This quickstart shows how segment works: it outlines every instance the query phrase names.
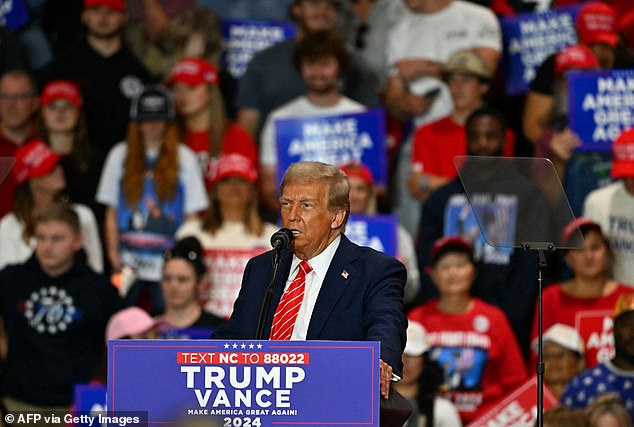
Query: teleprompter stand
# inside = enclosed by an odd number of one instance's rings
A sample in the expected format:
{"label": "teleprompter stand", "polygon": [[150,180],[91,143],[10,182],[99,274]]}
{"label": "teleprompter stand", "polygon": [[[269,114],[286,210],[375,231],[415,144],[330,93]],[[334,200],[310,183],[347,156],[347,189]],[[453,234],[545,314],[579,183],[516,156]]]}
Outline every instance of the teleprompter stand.
{"label": "teleprompter stand", "polygon": [[573,221],[574,216],[554,167],[550,160],[543,158],[519,158],[476,156],[456,156],[453,161],[481,232],[487,244],[497,248],[513,248],[517,250],[535,251],[537,261],[538,313],[537,360],[536,368],[537,380],[537,427],[543,426],[543,377],[544,373],[542,329],[542,294],[544,278],[547,272],[547,254],[560,249],[577,249],[583,246],[583,238],[578,228],[569,231],[565,242],[562,231]]}

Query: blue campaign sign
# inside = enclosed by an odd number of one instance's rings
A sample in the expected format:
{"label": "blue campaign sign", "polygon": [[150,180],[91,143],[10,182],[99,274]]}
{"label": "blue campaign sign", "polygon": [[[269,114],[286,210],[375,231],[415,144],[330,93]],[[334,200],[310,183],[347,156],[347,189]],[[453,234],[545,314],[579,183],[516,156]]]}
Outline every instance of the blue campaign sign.
{"label": "blue campaign sign", "polygon": [[540,65],[549,55],[577,42],[577,38],[574,24],[580,5],[566,7],[537,13],[527,13],[501,19],[501,25],[503,36],[503,55],[500,66],[506,82],[506,93],[511,96],[528,92],[530,82],[534,79],[537,70]]}
{"label": "blue campaign sign", "polygon": [[26,5],[25,0],[0,0],[0,25],[8,28],[12,30],[17,30],[29,22],[30,16]]}
{"label": "blue campaign sign", "polygon": [[[76,384],[74,388],[74,399],[73,410],[76,413],[91,414],[106,411],[106,384]],[[77,423],[78,426],[89,426],[89,423]],[[92,427],[97,427],[93,425]]]}
{"label": "blue campaign sign", "polygon": [[385,123],[384,112],[380,108],[364,112],[335,115],[314,116],[274,120],[278,160],[278,184],[289,165],[298,161],[319,161],[338,166],[350,163],[364,163],[371,171],[376,185],[383,186],[387,185],[387,175],[385,137]]}
{"label": "blue campaign sign", "polygon": [[379,251],[390,255],[396,257],[398,252],[397,229],[397,220],[395,215],[350,215],[346,228],[345,235],[352,241],[362,246],[367,246]]}
{"label": "blue campaign sign", "polygon": [[634,126],[634,70],[615,70],[607,71],[572,72],[567,74],[569,119],[569,127],[581,138],[582,146],[579,151],[590,152],[609,151],[613,140],[624,130]]}
{"label": "blue campaign sign", "polygon": [[256,53],[274,44],[290,38],[294,36],[297,30],[293,23],[249,20],[241,20],[223,19],[221,22],[221,28],[224,44],[221,59],[222,63],[234,78],[239,79],[243,75],[250,60]]}
{"label": "blue campaign sign", "polygon": [[208,422],[212,425],[246,426],[299,425],[310,424],[379,426],[379,366],[380,342],[216,340],[110,340],[108,344],[108,412],[114,415],[122,411],[147,411],[149,424],[166,423]]}

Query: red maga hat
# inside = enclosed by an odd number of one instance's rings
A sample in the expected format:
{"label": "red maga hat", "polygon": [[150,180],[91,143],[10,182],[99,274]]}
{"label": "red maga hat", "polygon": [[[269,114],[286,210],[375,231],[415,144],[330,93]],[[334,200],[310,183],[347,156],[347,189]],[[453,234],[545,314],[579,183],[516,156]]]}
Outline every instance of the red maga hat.
{"label": "red maga hat", "polygon": [[165,83],[167,87],[177,83],[183,83],[187,85],[194,86],[202,84],[218,84],[218,71],[214,65],[201,58],[186,58],[176,63]]}
{"label": "red maga hat", "polygon": [[365,165],[361,163],[349,163],[338,167],[348,176],[351,177],[357,177],[362,179],[368,186],[373,187],[373,178],[372,173],[369,168]]}
{"label": "red maga hat", "polygon": [[45,176],[52,172],[64,155],[53,153],[43,140],[39,139],[34,139],[29,142],[24,144],[18,148],[15,154],[16,163],[13,169],[13,173],[16,183],[19,184],[31,179]]}
{"label": "red maga hat", "polygon": [[604,43],[610,46],[615,47],[618,41],[616,14],[610,6],[602,2],[586,3],[579,11],[577,17],[575,25],[579,41],[584,44]]}
{"label": "red maga hat", "polygon": [[82,107],[82,97],[78,87],[75,83],[67,80],[57,80],[49,83],[45,86],[40,96],[40,103],[44,106],[48,105],[60,99],[66,100],[79,109]]}
{"label": "red maga hat", "polygon": [[458,236],[452,235],[453,236],[448,236],[438,239],[434,244],[432,248],[431,255],[432,264],[435,264],[438,260],[440,252],[446,249],[454,249],[461,252],[465,252],[472,256],[473,250],[471,244],[464,239]]}
{"label": "red maga hat", "polygon": [[613,143],[612,148],[612,163],[611,174],[614,179],[625,178],[630,178],[634,177],[634,128],[630,128],[622,132]]}
{"label": "red maga hat", "polygon": [[221,155],[218,160],[216,172],[212,180],[214,184],[227,177],[240,177],[254,184],[257,181],[258,177],[257,167],[249,157],[238,153],[227,153]]}
{"label": "red maga hat", "polygon": [[573,45],[565,48],[558,52],[555,58],[555,78],[557,78],[567,71],[573,69],[585,70],[592,69],[598,69],[599,65],[598,61],[588,47],[584,45]]}
{"label": "red maga hat", "polygon": [[579,246],[581,242],[571,241],[570,240],[575,237],[575,230],[585,228],[594,228],[601,232],[601,226],[597,223],[587,218],[580,217],[572,220],[564,229],[562,233],[562,243],[564,246],[573,245],[572,247]]}
{"label": "red maga hat", "polygon": [[103,6],[108,8],[114,11],[120,12],[124,12],[126,9],[125,0],[84,0],[84,9]]}

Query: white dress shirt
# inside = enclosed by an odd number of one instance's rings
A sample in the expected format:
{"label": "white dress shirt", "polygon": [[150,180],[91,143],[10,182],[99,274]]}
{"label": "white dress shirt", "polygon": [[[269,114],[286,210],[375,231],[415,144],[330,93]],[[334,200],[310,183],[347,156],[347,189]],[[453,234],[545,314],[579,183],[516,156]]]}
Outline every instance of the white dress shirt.
{"label": "white dress shirt", "polygon": [[[306,275],[306,280],[304,298],[291,336],[291,340],[305,340],[306,338],[310,321],[320,290],[329,267],[341,240],[339,235],[335,240],[328,245],[325,250],[311,259],[307,260],[312,269],[310,273]],[[291,266],[291,272],[285,286],[285,292],[299,271],[299,263],[302,261],[294,255]]]}

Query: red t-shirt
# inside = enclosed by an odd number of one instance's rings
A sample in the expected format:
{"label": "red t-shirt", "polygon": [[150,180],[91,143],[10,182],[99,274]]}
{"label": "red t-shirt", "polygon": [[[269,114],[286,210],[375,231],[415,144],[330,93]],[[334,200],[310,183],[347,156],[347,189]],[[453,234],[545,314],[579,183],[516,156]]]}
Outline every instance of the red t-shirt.
{"label": "red t-shirt", "polygon": [[[413,135],[412,159],[412,171],[422,173],[445,177],[451,180],[457,176],[457,171],[452,159],[456,156],[466,155],[467,151],[466,142],[466,136],[464,126],[458,124],[449,116],[419,127]],[[506,139],[503,154],[510,157],[514,155],[514,135],[511,130],[506,129]]]}
{"label": "red t-shirt", "polygon": [[431,348],[430,353],[431,357],[444,367],[445,375],[442,390],[456,407],[465,425],[482,415],[501,399],[526,381],[527,373],[524,361],[514,335],[506,317],[501,310],[476,298],[472,298],[473,306],[468,312],[454,315],[438,311],[436,298],[414,309],[408,315],[409,319],[420,323],[425,327]]}
{"label": "red t-shirt", "polygon": [[[222,153],[238,153],[250,158],[254,165],[258,164],[257,146],[250,134],[237,124],[229,124],[226,128],[223,137],[221,149]],[[207,189],[210,188],[216,169],[217,157],[210,157],[208,152],[209,146],[209,130],[202,131],[188,132],[185,139],[185,143],[196,154],[202,169]]]}
{"label": "red t-shirt", "polygon": [[[592,367],[603,361],[612,357],[614,349],[612,330],[613,323],[612,318],[613,310],[619,295],[632,290],[627,285],[619,284],[618,288],[609,295],[597,298],[579,298],[568,295],[561,288],[560,284],[554,284],[546,288],[542,294],[543,313],[542,318],[544,334],[550,326],[559,323],[573,327],[578,331],[584,342],[586,364],[588,368]],[[537,337],[537,309],[536,307],[531,334],[531,341]],[[536,354],[533,352],[533,360],[536,361]]]}

